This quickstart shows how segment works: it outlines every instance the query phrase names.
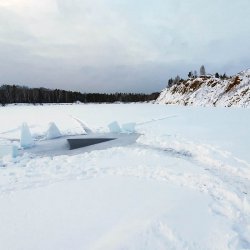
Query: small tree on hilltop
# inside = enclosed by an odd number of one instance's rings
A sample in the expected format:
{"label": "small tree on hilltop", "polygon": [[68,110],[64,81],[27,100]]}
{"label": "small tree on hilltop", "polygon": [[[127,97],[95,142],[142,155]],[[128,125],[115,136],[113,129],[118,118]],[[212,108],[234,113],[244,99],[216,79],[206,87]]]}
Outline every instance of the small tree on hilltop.
{"label": "small tree on hilltop", "polygon": [[169,87],[169,88],[173,86],[174,81],[171,77],[168,81],[168,83],[167,87]]}
{"label": "small tree on hilltop", "polygon": [[201,76],[205,76],[206,74],[205,66],[203,64],[200,68],[200,74]]}
{"label": "small tree on hilltop", "polygon": [[224,73],[222,77],[224,79],[228,78],[227,77],[226,73]]}
{"label": "small tree on hilltop", "polygon": [[218,72],[216,72],[215,75],[216,78],[220,78],[220,76]]}
{"label": "small tree on hilltop", "polygon": [[193,72],[191,70],[188,74],[188,77],[191,78],[193,77]]}
{"label": "small tree on hilltop", "polygon": [[181,76],[177,75],[174,80],[174,84],[179,84],[180,80],[180,77]]}

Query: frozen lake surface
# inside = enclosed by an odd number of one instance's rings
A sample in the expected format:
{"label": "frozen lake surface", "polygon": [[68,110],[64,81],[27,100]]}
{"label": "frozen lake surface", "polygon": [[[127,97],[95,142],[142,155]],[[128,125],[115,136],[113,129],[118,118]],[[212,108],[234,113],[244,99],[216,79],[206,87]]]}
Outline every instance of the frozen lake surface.
{"label": "frozen lake surface", "polygon": [[[185,107],[145,104],[109,104],[105,105],[45,105],[41,106],[15,105],[0,108],[0,145],[18,144],[22,122],[27,122],[36,145],[29,149],[19,150],[20,156],[13,159],[7,156],[1,159],[0,176],[0,249],[144,249],[250,249],[250,109],[234,108],[211,108]],[[72,138],[117,138],[113,140],[70,151],[67,139]],[[109,124],[115,121],[122,127],[133,127],[124,124],[135,124],[136,133],[110,133]],[[51,140],[46,139],[46,132],[52,121],[59,129],[62,137]],[[86,125],[92,133],[86,133]]]}
{"label": "frozen lake surface", "polygon": [[127,146],[133,143],[135,143],[139,136],[140,135],[136,133],[130,134],[122,134],[112,133],[106,132],[108,133],[95,133],[84,135],[68,136],[64,136],[51,140],[45,140],[37,141],[34,147],[23,150],[22,154],[26,152],[36,155],[43,156],[69,155],[74,155],[92,151],[97,150],[103,150],[114,147],[123,146]]}

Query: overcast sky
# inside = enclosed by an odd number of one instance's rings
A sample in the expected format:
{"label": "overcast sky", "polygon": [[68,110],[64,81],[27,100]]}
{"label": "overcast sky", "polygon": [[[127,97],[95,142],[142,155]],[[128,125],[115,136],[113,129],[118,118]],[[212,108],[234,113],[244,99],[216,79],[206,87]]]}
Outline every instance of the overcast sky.
{"label": "overcast sky", "polygon": [[158,91],[165,87],[168,79],[179,73],[184,78],[190,70],[198,69],[202,63],[206,66],[207,72],[211,73],[215,72],[233,74],[250,67],[250,0],[209,0],[205,1],[197,0],[0,0],[0,84],[18,84],[30,86],[70,89],[85,92],[149,92]]}

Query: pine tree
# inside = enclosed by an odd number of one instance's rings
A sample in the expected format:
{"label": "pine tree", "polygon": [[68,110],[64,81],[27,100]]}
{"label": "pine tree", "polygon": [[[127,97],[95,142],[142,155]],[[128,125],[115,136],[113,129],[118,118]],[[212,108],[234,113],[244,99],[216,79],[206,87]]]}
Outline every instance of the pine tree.
{"label": "pine tree", "polygon": [[191,78],[193,77],[193,72],[191,70],[188,74],[188,77]]}
{"label": "pine tree", "polygon": [[180,80],[180,77],[181,76],[177,75],[174,80],[174,84],[179,84]]}
{"label": "pine tree", "polygon": [[205,67],[203,64],[200,68],[200,76],[205,76],[206,74]]}
{"label": "pine tree", "polygon": [[171,88],[169,87],[173,86],[173,83],[174,81],[171,77],[168,81],[168,83],[167,87]]}

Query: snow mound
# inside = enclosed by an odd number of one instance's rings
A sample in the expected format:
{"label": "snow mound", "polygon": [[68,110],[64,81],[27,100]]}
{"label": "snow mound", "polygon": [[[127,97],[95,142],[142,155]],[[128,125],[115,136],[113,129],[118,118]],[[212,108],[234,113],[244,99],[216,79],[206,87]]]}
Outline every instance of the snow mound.
{"label": "snow mound", "polygon": [[57,138],[62,136],[61,133],[58,128],[54,122],[50,122],[52,123],[49,123],[49,127],[46,134],[46,139],[52,139]]}
{"label": "snow mound", "polygon": [[31,133],[27,124],[28,123],[23,123],[21,128],[20,145],[21,147],[26,148],[32,147],[34,145],[34,141],[32,137]]}
{"label": "snow mound", "polygon": [[239,73],[232,77],[221,78],[217,78],[214,76],[203,76],[182,81],[178,84],[176,84],[169,88],[164,89],[161,93],[159,97],[157,98],[156,103],[169,104],[191,105],[196,106],[218,106],[229,107],[233,106],[242,107],[250,107],[250,69],[248,69]]}

